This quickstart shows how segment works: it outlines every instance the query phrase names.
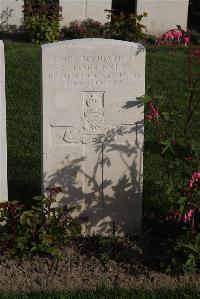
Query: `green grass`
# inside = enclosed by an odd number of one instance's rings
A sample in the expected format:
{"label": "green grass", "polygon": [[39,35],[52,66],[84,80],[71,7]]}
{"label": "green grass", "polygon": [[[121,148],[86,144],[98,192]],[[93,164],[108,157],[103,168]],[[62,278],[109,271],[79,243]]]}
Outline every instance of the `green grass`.
{"label": "green grass", "polygon": [[[16,199],[29,201],[33,196],[41,193],[40,185],[41,177],[40,167],[41,159],[41,149],[40,145],[41,131],[40,126],[41,118],[40,77],[40,47],[36,45],[21,43],[8,42],[5,47],[6,61],[6,78],[7,112],[8,144],[8,171],[9,193],[9,199]],[[183,48],[178,48],[174,53],[168,48],[151,48],[147,50],[146,77],[146,88],[149,95],[162,95],[166,96],[167,100],[166,106],[172,108],[176,111],[183,111],[186,106],[185,96],[187,80],[187,49]],[[161,189],[157,187],[154,183],[158,177],[164,180],[160,163],[159,153],[153,142],[153,133],[151,129],[146,126],[145,131],[144,177],[144,207],[148,209],[154,205],[155,209],[165,208],[167,201]],[[200,135],[200,129],[198,115],[199,111],[196,111],[194,124],[192,130],[193,137],[198,139]],[[177,130],[180,125],[177,119]]]}
{"label": "green grass", "polygon": [[8,172],[9,194],[9,199],[25,199],[29,200],[33,195],[40,194],[40,159],[40,139],[41,134],[40,125],[41,117],[40,108],[41,104],[40,93],[40,53],[39,46],[28,44],[14,43],[10,43],[5,46],[6,72],[6,84],[7,106],[7,127],[8,149]]}
{"label": "green grass", "polygon": [[[146,80],[146,92],[152,96],[159,95],[166,97],[166,110],[172,110],[178,113],[185,113],[187,106],[186,97],[188,82],[188,48],[179,48],[174,52],[168,47],[163,47],[159,48],[152,48],[147,51]],[[163,167],[161,162],[159,149],[155,145],[153,142],[155,133],[151,126],[146,125],[145,130],[144,170],[143,206],[146,210],[154,210],[158,212],[166,212],[170,205],[169,199],[160,185],[156,185],[154,181],[158,180],[164,183],[165,179],[163,172]],[[190,132],[194,139],[199,140],[200,134],[200,123],[199,118],[200,108],[195,113]],[[182,127],[179,119],[177,117],[176,125],[174,129],[178,137]]]}
{"label": "green grass", "polygon": [[111,298],[120,299],[200,299],[200,289],[196,287],[183,287],[181,288],[177,288],[173,290],[171,289],[162,289],[151,291],[140,289],[133,289],[129,290],[117,289],[113,290],[105,289],[100,289],[92,291],[81,291],[62,293],[52,292],[54,293],[42,293],[18,294],[8,294],[0,295],[0,299],[9,299],[13,298],[18,299],[26,299],[30,298],[35,299],[96,299],[94,298],[103,299],[113,299]]}

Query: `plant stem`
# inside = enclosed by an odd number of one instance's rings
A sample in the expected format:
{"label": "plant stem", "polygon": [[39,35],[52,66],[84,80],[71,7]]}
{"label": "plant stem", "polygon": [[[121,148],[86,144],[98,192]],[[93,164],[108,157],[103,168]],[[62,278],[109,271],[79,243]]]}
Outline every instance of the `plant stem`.
{"label": "plant stem", "polygon": [[185,124],[184,131],[184,135],[186,135],[189,127],[189,125],[191,121],[192,117],[200,102],[198,100],[197,102],[194,106],[192,110],[192,106],[193,100],[195,93],[194,89],[193,91],[190,95],[189,100],[187,111],[186,121]]}

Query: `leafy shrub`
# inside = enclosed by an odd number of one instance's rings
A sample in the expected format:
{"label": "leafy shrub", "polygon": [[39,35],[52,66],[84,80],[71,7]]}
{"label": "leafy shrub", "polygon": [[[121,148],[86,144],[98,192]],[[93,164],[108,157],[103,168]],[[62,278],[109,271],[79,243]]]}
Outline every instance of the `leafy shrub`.
{"label": "leafy shrub", "polygon": [[53,1],[47,0],[31,0],[25,1],[24,10],[25,19],[24,20],[24,25],[25,33],[26,37],[29,41],[38,43],[45,42],[52,42],[58,38],[59,34],[59,22],[61,19],[61,9],[58,3]]}
{"label": "leafy shrub", "polygon": [[146,37],[142,30],[147,28],[140,23],[143,17],[147,16],[146,12],[141,15],[129,14],[128,15],[123,13],[118,14],[111,11],[107,10],[109,13],[107,18],[111,20],[104,25],[99,22],[92,19],[88,19],[81,21],[75,21],[70,23],[69,27],[65,27],[62,29],[63,37],[71,39],[72,38],[100,38],[98,37],[104,38],[108,38],[125,40],[130,41],[137,41]]}
{"label": "leafy shrub", "polygon": [[175,246],[172,258],[172,262],[168,269],[169,270],[179,269],[181,271],[185,274],[190,273],[190,274],[195,273],[199,273],[200,269],[200,233],[196,233],[198,234],[192,236],[189,232],[187,232],[177,239],[177,242]]}
{"label": "leafy shrub", "polygon": [[0,249],[9,257],[22,257],[22,256],[36,253],[39,254],[47,254],[56,258],[61,258],[62,256],[60,248],[67,243],[70,236],[75,236],[79,234],[81,230],[80,222],[71,217],[71,211],[74,209],[66,206],[60,207],[52,207],[52,205],[55,201],[55,195],[61,191],[60,187],[50,189],[50,195],[46,197],[42,196],[36,197],[33,199],[35,204],[30,207],[28,207],[16,201],[0,203],[0,222],[3,222],[2,231],[0,237]]}
{"label": "leafy shrub", "polygon": [[111,15],[108,15],[108,19],[110,16],[111,20],[111,21],[106,23],[104,27],[104,36],[108,38],[124,40],[129,41],[138,41],[144,38],[146,36],[143,32],[144,28],[146,31],[146,26],[145,26],[140,23],[144,17],[148,16],[146,15],[148,14],[144,12],[144,13],[140,15],[133,14],[133,13],[129,14],[121,13],[123,12],[117,13],[114,11],[107,10],[107,12]]}
{"label": "leafy shrub", "polygon": [[[200,261],[200,181],[200,141],[194,138],[193,134],[191,134],[190,129],[194,116],[200,107],[199,95],[199,91],[196,87],[197,81],[194,87],[189,88],[186,98],[187,104],[186,110],[183,113],[179,112],[166,110],[166,106],[167,100],[162,97],[156,97],[152,98],[148,96],[144,96],[140,98],[140,102],[145,106],[147,125],[149,124],[154,132],[155,140],[157,147],[159,148],[164,172],[162,181],[158,179],[155,183],[166,190],[166,194],[171,204],[171,211],[165,215],[167,220],[174,221],[178,221],[182,226],[182,233],[175,243],[174,249],[170,252],[172,263],[169,268],[169,264],[166,269],[171,269],[176,271],[193,272],[199,271]],[[176,125],[178,118],[181,125],[179,130]]]}
{"label": "leafy shrub", "polygon": [[79,21],[77,20],[70,23],[69,27],[64,27],[62,30],[62,31],[64,38],[74,39],[77,38],[84,38],[101,37],[103,36],[104,26],[99,22],[89,18],[88,19],[81,21]]}

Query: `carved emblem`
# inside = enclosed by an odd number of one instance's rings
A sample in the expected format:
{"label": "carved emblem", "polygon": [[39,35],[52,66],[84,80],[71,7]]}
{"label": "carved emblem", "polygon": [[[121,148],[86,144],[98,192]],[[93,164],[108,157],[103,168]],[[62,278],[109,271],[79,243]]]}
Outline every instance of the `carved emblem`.
{"label": "carved emblem", "polygon": [[103,100],[104,92],[83,92],[83,118],[81,121],[82,125],[73,127],[69,127],[66,131],[64,135],[63,140],[68,143],[79,143],[81,142],[85,144],[93,142],[97,137],[105,135],[109,127],[106,119],[104,113]]}
{"label": "carved emblem", "polygon": [[136,56],[140,54],[141,52],[145,51],[145,49],[143,45],[139,44],[137,44]]}
{"label": "carved emblem", "polygon": [[85,93],[84,106],[85,106],[83,118],[83,128],[88,131],[105,131],[108,127],[108,125],[104,115],[103,102],[103,93],[93,93],[95,92],[89,93]]}
{"label": "carved emblem", "polygon": [[69,129],[67,129],[64,135],[63,140],[69,143],[80,143],[82,141],[81,138],[81,128],[79,127],[69,127]]}

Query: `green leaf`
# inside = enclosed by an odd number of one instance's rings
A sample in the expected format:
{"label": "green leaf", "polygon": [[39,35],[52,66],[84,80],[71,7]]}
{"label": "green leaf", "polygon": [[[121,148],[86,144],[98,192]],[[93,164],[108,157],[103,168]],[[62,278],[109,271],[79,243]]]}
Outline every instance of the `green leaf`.
{"label": "green leaf", "polygon": [[170,150],[174,155],[175,153],[172,147],[171,140],[170,139],[166,139],[166,140],[161,141],[161,144],[166,146],[164,148],[161,153],[162,154],[163,154],[167,151]]}
{"label": "green leaf", "polygon": [[23,214],[20,216],[20,222],[23,226],[24,225],[27,223],[27,216]]}
{"label": "green leaf", "polygon": [[187,202],[187,198],[185,197],[180,197],[178,201],[177,202],[181,205],[186,203]]}
{"label": "green leaf", "polygon": [[34,206],[32,206],[32,209],[40,212],[44,210],[40,207]]}
{"label": "green leaf", "polygon": [[146,104],[153,99],[151,98],[153,97],[151,97],[147,95],[144,95],[140,97],[137,97],[137,99],[139,103],[138,102],[138,107],[142,107],[141,106]]}
{"label": "green leaf", "polygon": [[27,220],[27,225],[31,227],[34,227],[36,223],[33,217],[28,217]]}
{"label": "green leaf", "polygon": [[165,193],[166,195],[170,195],[174,189],[173,185],[169,185],[168,188]]}
{"label": "green leaf", "polygon": [[29,210],[31,211],[24,211],[23,214],[29,217],[32,217],[33,215],[33,211]]}

